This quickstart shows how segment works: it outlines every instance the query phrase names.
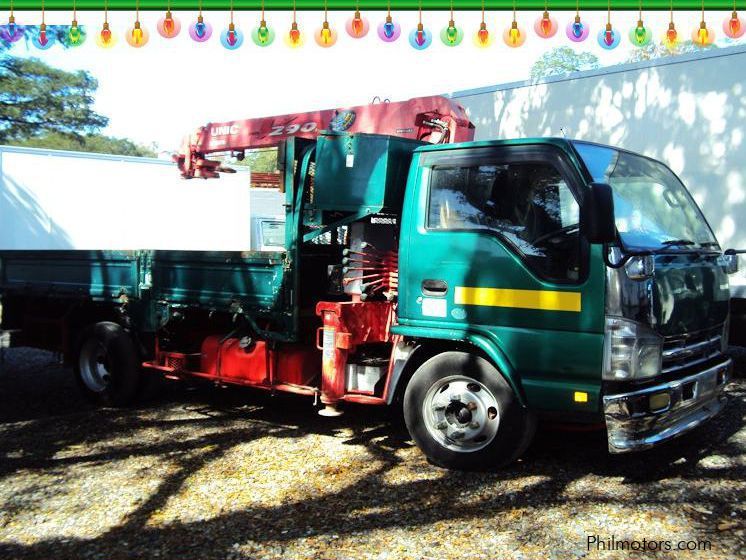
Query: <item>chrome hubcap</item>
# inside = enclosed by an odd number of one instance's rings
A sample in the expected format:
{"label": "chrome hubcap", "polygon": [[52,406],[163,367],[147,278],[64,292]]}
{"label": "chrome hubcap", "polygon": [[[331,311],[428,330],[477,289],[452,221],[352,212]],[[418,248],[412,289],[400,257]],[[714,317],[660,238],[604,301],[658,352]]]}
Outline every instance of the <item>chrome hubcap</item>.
{"label": "chrome hubcap", "polygon": [[426,427],[433,438],[446,448],[461,452],[473,452],[484,448],[492,442],[498,430],[500,418],[497,400],[486,386],[470,377],[458,375],[440,379],[429,389],[424,399],[422,412]]}
{"label": "chrome hubcap", "polygon": [[111,374],[109,370],[108,357],[106,350],[98,341],[91,339],[86,342],[81,350],[79,361],[79,365],[82,379],[87,388],[94,392],[103,392],[109,386],[111,379]]}

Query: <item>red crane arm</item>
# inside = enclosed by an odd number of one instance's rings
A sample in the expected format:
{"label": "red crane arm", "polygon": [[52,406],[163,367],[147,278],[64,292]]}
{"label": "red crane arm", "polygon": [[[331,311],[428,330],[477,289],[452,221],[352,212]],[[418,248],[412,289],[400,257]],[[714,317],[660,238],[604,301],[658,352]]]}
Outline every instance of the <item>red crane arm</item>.
{"label": "red crane arm", "polygon": [[434,143],[460,142],[473,140],[474,128],[463,107],[453,100],[440,96],[432,96],[411,99],[407,101],[379,103],[354,107],[216,123],[209,123],[184,139],[180,153],[174,156],[183,177],[218,178],[220,163],[206,159],[208,155],[217,152],[243,152],[243,150],[275,146],[291,137],[315,138],[323,129],[339,132],[384,134],[422,140]]}

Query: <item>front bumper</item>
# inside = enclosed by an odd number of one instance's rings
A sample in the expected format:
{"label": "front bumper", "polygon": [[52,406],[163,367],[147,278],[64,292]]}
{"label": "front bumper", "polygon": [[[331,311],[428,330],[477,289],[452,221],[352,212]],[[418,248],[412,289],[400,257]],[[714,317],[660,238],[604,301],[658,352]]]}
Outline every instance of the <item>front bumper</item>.
{"label": "front bumper", "polygon": [[[705,370],[681,379],[626,393],[604,396],[603,403],[608,435],[608,444],[610,453],[621,453],[645,449],[682,434],[698,426],[718,413],[722,409],[725,402],[723,390],[728,380],[733,361],[728,360]],[[669,394],[670,404],[658,410],[650,410],[650,397],[659,394]],[[662,397],[655,397],[659,402]]]}

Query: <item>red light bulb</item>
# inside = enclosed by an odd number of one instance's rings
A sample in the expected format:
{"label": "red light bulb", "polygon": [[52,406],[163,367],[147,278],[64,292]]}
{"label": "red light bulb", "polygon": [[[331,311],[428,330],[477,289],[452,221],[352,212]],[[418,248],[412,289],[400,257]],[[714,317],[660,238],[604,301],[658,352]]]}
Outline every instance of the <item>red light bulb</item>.
{"label": "red light bulb", "polygon": [[424,31],[424,27],[422,23],[419,23],[417,28],[415,40],[418,46],[422,46],[425,43],[426,39]]}
{"label": "red light bulb", "polygon": [[735,11],[729,21],[729,26],[731,33],[735,36],[739,35],[741,28],[741,22]]}
{"label": "red light bulb", "polygon": [[363,34],[364,28],[364,23],[361,17],[359,10],[356,10],[354,17],[351,23],[352,29],[355,35],[359,36]]}
{"label": "red light bulb", "polygon": [[678,35],[677,31],[673,22],[669,23],[669,28],[666,34],[668,42],[670,43],[674,43],[677,41]]}
{"label": "red light bulb", "polygon": [[550,19],[547,11],[545,11],[542,18],[540,26],[542,32],[545,36],[549,36],[552,30],[552,23]]}
{"label": "red light bulb", "polygon": [[482,22],[480,25],[480,28],[477,35],[479,43],[483,45],[487,45],[489,41],[489,33],[486,27],[486,23]]}
{"label": "red light bulb", "polygon": [[300,32],[298,28],[297,22],[293,22],[291,29],[289,33],[290,41],[294,44],[298,44],[298,43],[300,39]]}
{"label": "red light bulb", "polygon": [[605,42],[607,46],[611,46],[614,42],[614,39],[613,32],[611,24],[607,24],[605,29],[604,38],[604,42]]}

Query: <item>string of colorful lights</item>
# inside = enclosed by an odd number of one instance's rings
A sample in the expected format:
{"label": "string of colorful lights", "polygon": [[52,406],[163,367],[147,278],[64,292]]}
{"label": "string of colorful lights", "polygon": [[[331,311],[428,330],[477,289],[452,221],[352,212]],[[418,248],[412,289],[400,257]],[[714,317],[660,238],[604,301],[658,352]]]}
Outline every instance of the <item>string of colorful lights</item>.
{"label": "string of colorful lights", "polygon": [[[49,0],[40,0],[41,25],[26,26],[16,22],[14,11],[18,3],[11,0],[8,23],[0,26],[0,40],[13,44],[26,36],[37,49],[48,50],[55,42],[56,35],[50,32],[45,22],[46,4]],[[601,47],[608,50],[617,48],[621,43],[622,35],[612,24],[612,0],[606,0],[607,24],[598,32],[597,41]],[[550,13],[549,0],[543,0],[543,12],[535,21],[533,28],[536,35],[543,40],[554,37],[560,28],[558,22]],[[417,50],[427,49],[432,43],[433,35],[423,24],[423,0],[418,0],[418,24],[408,35],[410,45]],[[643,0],[638,0],[637,11],[639,15],[636,26],[629,31],[628,38],[633,46],[643,48],[652,42],[654,32],[643,23]],[[331,47],[337,42],[338,34],[328,20],[329,0],[324,0],[322,25],[314,32],[314,40],[322,49]],[[691,36],[693,43],[701,47],[709,46],[716,40],[716,32],[707,24],[705,0],[700,0],[701,20],[693,30]],[[125,33],[125,41],[134,48],[141,48],[149,42],[149,32],[140,22],[140,0],[135,0],[135,22]],[[230,17],[228,26],[220,33],[220,42],[226,49],[235,50],[244,44],[244,34],[234,23],[234,0],[230,0]],[[370,23],[361,13],[360,0],[355,0],[353,15],[346,21],[345,30],[352,39],[361,39],[369,33]],[[440,31],[440,39],[447,47],[456,47],[462,43],[465,31],[456,25],[453,0],[449,0],[449,23]],[[265,14],[265,0],[261,0],[259,25],[250,32],[253,43],[262,48],[272,44],[275,38],[275,31],[268,25]],[[64,35],[65,46],[76,47],[84,43],[87,36],[85,27],[78,24],[77,11],[80,0],[72,0],[72,20]],[[502,35],[504,43],[511,48],[517,48],[525,43],[528,34],[519,26],[516,15],[518,7],[516,0],[512,0],[512,21]],[[198,43],[206,42],[212,37],[213,28],[203,15],[203,0],[198,0],[198,17],[188,28],[189,38]],[[179,35],[182,23],[172,13],[172,0],[166,0],[166,14],[157,23],[158,34],[165,39],[171,39]],[[578,43],[588,39],[591,27],[581,20],[579,0],[574,1],[575,18],[567,24],[566,35],[570,41]],[[385,42],[394,42],[401,36],[401,27],[394,20],[391,10],[391,1],[387,0],[385,18],[377,27],[379,38]],[[737,11],[737,0],[733,0],[732,11],[723,23],[723,32],[728,38],[737,39],[746,34],[746,26]],[[108,16],[110,0],[103,0],[104,20],[102,28],[96,37],[96,44],[102,48],[111,48],[116,42],[116,37],[109,27]],[[493,42],[485,20],[486,0],[481,0],[481,22],[474,35],[474,44],[481,48],[489,47]],[[304,41],[296,19],[297,0],[292,0],[293,21],[285,37],[285,44],[293,48],[301,47]],[[680,41],[674,22],[674,0],[669,0],[670,22],[661,40],[666,47],[673,50]]]}

